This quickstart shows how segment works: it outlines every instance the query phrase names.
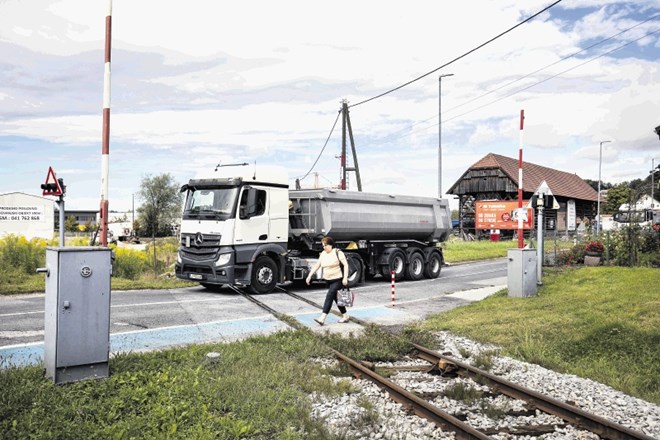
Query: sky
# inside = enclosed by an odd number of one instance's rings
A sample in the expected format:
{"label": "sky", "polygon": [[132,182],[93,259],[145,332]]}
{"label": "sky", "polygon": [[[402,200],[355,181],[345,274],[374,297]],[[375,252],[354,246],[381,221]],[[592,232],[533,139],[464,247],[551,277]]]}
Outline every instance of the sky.
{"label": "sky", "polygon": [[[201,170],[224,164],[245,162],[282,165],[288,170],[291,187],[299,177],[303,187],[340,184],[341,118],[332,130],[343,101],[347,99],[363,190],[369,192],[438,196],[438,154],[442,154],[441,191],[446,192],[472,164],[491,152],[517,159],[522,138],[523,160],[597,181],[600,167],[603,182],[614,183],[645,178],[660,161],[660,140],[653,129],[660,124],[660,0],[565,0],[482,47],[478,47],[551,4],[555,0],[381,1],[376,0],[319,2],[296,0],[235,2],[203,0],[174,1],[114,0],[112,6],[111,90],[108,195],[110,211],[128,211],[141,203],[137,195],[143,178],[168,173],[181,185]],[[0,193],[19,192],[40,195],[49,167],[66,183],[66,209],[98,209],[101,196],[105,24],[109,0],[0,0]],[[354,173],[349,173],[349,189],[357,189]],[[519,122],[521,109],[526,113],[522,137]],[[378,98],[374,98],[417,78],[421,79]]]}

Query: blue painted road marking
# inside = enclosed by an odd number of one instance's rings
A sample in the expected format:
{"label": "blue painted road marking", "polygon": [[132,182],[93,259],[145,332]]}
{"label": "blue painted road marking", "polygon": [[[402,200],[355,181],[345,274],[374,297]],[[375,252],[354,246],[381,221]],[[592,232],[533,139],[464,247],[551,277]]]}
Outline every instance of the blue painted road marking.
{"label": "blue painted road marking", "polygon": [[[285,330],[290,327],[269,314],[258,318],[214,322],[191,325],[151,329],[120,333],[110,334],[110,353],[119,353],[152,350],[197,343],[201,343],[237,340],[251,336]],[[11,346],[0,348],[0,368],[17,367],[44,364],[44,344],[41,342],[28,344]],[[393,318],[400,317],[405,313],[389,307],[379,306],[379,307],[359,309],[349,309],[349,314],[358,318],[376,320],[384,318]],[[319,313],[315,312],[293,315],[297,320],[306,326],[312,328],[316,328],[320,326],[313,320]],[[340,319],[334,315],[328,317],[326,324],[334,324]]]}

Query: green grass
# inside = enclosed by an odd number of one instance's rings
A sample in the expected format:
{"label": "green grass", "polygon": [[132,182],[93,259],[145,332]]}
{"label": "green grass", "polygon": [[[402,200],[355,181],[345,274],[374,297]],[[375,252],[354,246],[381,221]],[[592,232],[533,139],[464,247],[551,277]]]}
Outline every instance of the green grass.
{"label": "green grass", "polygon": [[453,263],[482,260],[491,258],[506,257],[508,249],[517,248],[517,241],[514,242],[510,240],[494,242],[484,240],[476,241],[471,241],[451,240],[443,243],[443,253],[446,262]]}
{"label": "green grass", "polygon": [[[198,283],[184,281],[173,277],[156,277],[152,274],[148,274],[141,275],[135,279],[118,278],[113,276],[111,279],[111,289],[116,290],[164,289],[170,289],[196,286]],[[0,284],[0,294],[5,295],[41,292],[45,292],[45,274],[39,274],[30,275],[18,274],[12,270],[12,275],[4,278]]]}
{"label": "green grass", "polygon": [[[518,240],[504,240],[493,242],[487,240],[469,241],[462,241],[454,238],[442,244],[445,261],[449,263],[455,263],[480,260],[503,257],[507,257],[507,251],[518,247]],[[572,241],[546,239],[544,242],[544,249],[546,254],[560,251],[570,249],[573,245]],[[536,240],[532,240],[532,246],[536,246]],[[529,244],[531,240],[525,240],[525,244]]]}
{"label": "green grass", "polygon": [[[370,325],[361,336],[315,335],[306,330],[285,332],[230,344],[201,345],[142,354],[122,354],[110,360],[111,374],[108,379],[56,386],[43,377],[43,367],[0,369],[0,431],[3,439],[42,438],[124,438],[269,439],[336,438],[309,416],[309,395],[314,392],[332,395],[356,392],[347,380],[331,380],[328,374],[345,378],[351,373],[344,367],[323,371],[309,359],[331,355],[327,345],[361,361],[390,361],[408,350],[410,341],[433,347],[432,331],[445,330],[502,347],[499,353],[594,380],[656,404],[660,403],[660,318],[659,269],[607,267],[547,269],[536,298],[510,298],[503,291],[487,299],[431,317],[427,322],[410,326],[398,337]],[[505,256],[515,242],[445,242],[445,257],[449,263]],[[0,289],[4,292],[43,291],[44,275],[15,271],[5,266],[0,269]],[[132,279],[112,277],[112,289],[171,288],[196,285],[171,278],[142,274]],[[363,402],[366,424],[378,418],[367,403]],[[477,361],[485,368],[492,362],[490,353],[483,353]],[[220,353],[219,361],[211,362],[204,355],[211,350]],[[37,251],[29,248],[25,260]],[[16,258],[9,251],[4,258]]]}
{"label": "green grass", "polygon": [[[316,335],[308,330],[280,332],[274,335],[254,337],[237,343],[200,345],[140,354],[123,354],[110,359],[110,376],[103,380],[81,382],[59,386],[44,378],[42,367],[12,368],[0,370],[0,430],[2,439],[47,438],[59,439],[82,438],[259,439],[324,439],[337,438],[329,434],[321,421],[311,420],[309,395],[314,392],[334,396],[358,391],[344,378],[350,374],[344,366],[326,371],[311,359],[332,356],[329,346],[356,357],[367,352],[372,360],[395,359],[400,350],[408,351],[407,338],[421,342],[430,337],[428,332],[409,330],[402,336],[393,336],[373,326],[367,329],[364,336],[341,339],[334,335]],[[360,401],[366,412],[361,423],[370,423],[379,418],[366,401]],[[219,353],[217,360],[211,361],[205,355],[211,351]]]}
{"label": "green grass", "polygon": [[[344,380],[335,384],[307,359],[327,354],[310,334],[302,332],[283,332],[273,336],[253,338],[240,343],[203,345],[138,355],[134,354],[117,356],[111,360],[111,376],[105,380],[81,382],[59,387],[44,379],[41,368],[33,367],[0,371],[0,431],[3,439],[44,438],[64,439],[75,438],[92,438],[253,439],[275,439],[330,438],[323,425],[310,419],[308,395],[313,389],[336,395],[347,390]],[[211,351],[219,352],[218,361],[210,362],[205,355]]]}
{"label": "green grass", "polygon": [[[229,344],[200,345],[140,354],[123,354],[110,359],[111,374],[107,379],[56,386],[43,376],[43,367],[12,368],[0,370],[0,429],[3,439],[42,438],[65,439],[71,438],[270,439],[336,438],[310,416],[310,395],[320,393],[332,396],[357,391],[345,378],[351,373],[343,366],[324,371],[310,359],[331,356],[330,346],[356,359],[374,361],[392,360],[409,349],[408,340],[433,347],[432,331],[443,329],[481,341],[501,345],[502,353],[608,384],[615,388],[655,403],[660,403],[658,380],[660,376],[660,299],[656,287],[660,282],[660,272],[654,269],[628,269],[599,267],[548,272],[536,298],[509,298],[502,292],[483,301],[458,308],[409,327],[398,337],[370,325],[361,336],[316,335],[307,330],[289,331]],[[368,424],[378,419],[366,401],[360,401],[366,412],[361,423]],[[216,362],[205,356],[210,350],[221,354]],[[491,353],[483,353],[482,366],[487,367]]]}
{"label": "green grass", "polygon": [[648,268],[593,267],[572,269],[547,274],[537,296],[530,298],[509,298],[504,291],[482,301],[431,317],[423,327],[428,330],[447,330],[478,341],[496,344],[502,348],[502,353],[558,371],[571,373],[607,384],[622,391],[655,403],[660,403],[660,295],[657,287],[660,283],[660,270]]}

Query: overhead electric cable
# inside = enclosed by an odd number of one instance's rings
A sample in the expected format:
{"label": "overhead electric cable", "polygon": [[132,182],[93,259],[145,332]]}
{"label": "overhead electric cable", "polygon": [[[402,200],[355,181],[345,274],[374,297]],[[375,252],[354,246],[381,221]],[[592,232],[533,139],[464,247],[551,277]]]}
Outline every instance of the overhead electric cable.
{"label": "overhead electric cable", "polygon": [[312,171],[316,165],[324,151],[326,147],[335,128],[339,118],[342,112],[341,109],[338,112],[336,119],[328,136],[324,145],[312,166],[306,174],[298,179],[299,180],[304,180]]}
{"label": "overhead electric cable", "polygon": [[[660,13],[650,18],[636,24],[615,34],[608,37],[578,51],[564,57],[552,63],[538,69],[512,81],[469,100],[463,103],[445,110],[446,112],[450,112],[455,109],[461,107],[511,85],[557,64],[582,53],[606,42],[647,22],[660,17]],[[435,115],[432,117],[422,122],[424,122],[436,117]]]}
{"label": "overhead electric cable", "polygon": [[[660,13],[595,43],[587,47],[562,58],[554,62],[518,78],[494,89],[490,90],[459,105],[450,108],[445,112],[449,112],[482,98],[531,76],[568,59],[576,56],[582,53],[608,41],[645,23],[660,17]],[[420,124],[422,124],[438,117],[438,114],[396,131],[387,136],[377,140],[378,142],[395,139],[403,136],[392,137],[400,132],[406,131]],[[527,89],[557,76],[556,75],[538,82],[482,106],[476,108],[455,117],[464,115],[508,97],[514,94]],[[629,42],[610,51],[589,59],[591,61],[631,44],[658,31],[654,31],[634,40]],[[406,135],[418,132],[439,125],[436,123],[411,132],[407,132]],[[584,64],[582,63],[557,75],[560,75]],[[452,118],[444,120],[446,122],[456,118]]]}
{"label": "overhead electric cable", "polygon": [[448,119],[444,121],[447,122],[475,111],[487,106],[495,103],[543,83],[589,63],[597,59],[612,53],[640,40],[656,33],[660,32],[660,28],[659,28],[640,37],[601,54],[600,54],[570,68],[532,84],[517,90],[488,103],[465,112]]}
{"label": "overhead electric cable", "polygon": [[459,60],[483,47],[515,29],[516,28],[527,22],[561,2],[562,0],[556,0],[555,2],[546,7],[529,17],[497,35],[476,47],[470,50],[448,62],[420,76],[401,85],[375,96],[359,102],[348,107],[354,107],[382,97],[402,88],[430,75],[447,66]]}

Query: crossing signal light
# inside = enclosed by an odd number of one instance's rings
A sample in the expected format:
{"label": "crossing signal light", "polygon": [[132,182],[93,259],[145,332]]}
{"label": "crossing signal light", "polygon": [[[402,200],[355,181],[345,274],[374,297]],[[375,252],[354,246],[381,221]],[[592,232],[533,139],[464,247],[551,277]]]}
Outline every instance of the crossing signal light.
{"label": "crossing signal light", "polygon": [[41,185],[42,190],[44,190],[44,195],[49,195],[46,193],[53,193],[57,192],[58,186],[56,183],[46,183]]}
{"label": "crossing signal light", "polygon": [[44,196],[62,196],[64,193],[64,186],[63,179],[57,179],[54,172],[50,166],[45,183],[41,184],[41,187],[43,191],[42,194]]}

